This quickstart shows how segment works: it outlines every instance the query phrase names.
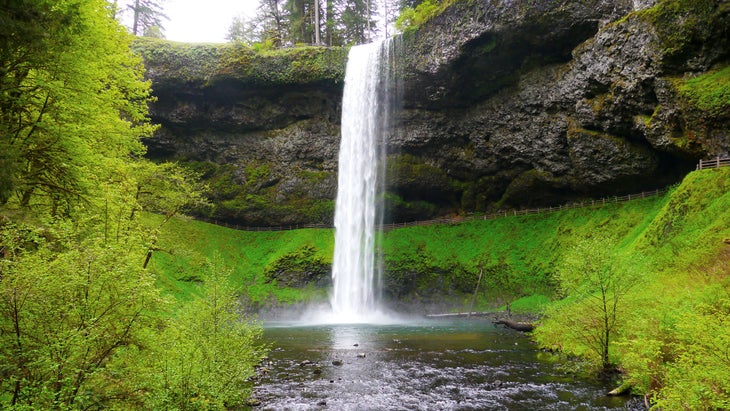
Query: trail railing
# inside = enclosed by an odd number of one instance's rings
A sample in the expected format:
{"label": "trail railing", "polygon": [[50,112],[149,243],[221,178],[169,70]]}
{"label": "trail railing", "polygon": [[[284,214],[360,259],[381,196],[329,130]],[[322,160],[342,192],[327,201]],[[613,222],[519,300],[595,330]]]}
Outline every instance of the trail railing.
{"label": "trail railing", "polygon": [[718,157],[714,159],[704,160],[700,159],[698,164],[696,170],[699,170],[713,168],[717,168],[725,166],[730,166],[730,158],[722,158]]}

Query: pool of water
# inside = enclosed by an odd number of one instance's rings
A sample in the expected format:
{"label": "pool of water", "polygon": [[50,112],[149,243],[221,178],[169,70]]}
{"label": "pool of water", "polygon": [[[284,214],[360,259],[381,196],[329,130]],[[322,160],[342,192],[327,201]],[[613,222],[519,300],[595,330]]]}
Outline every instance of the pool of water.
{"label": "pool of water", "polygon": [[260,370],[253,396],[262,402],[258,409],[275,410],[614,410],[627,410],[626,398],[608,397],[604,394],[613,388],[568,374],[549,356],[540,352],[528,336],[512,330],[496,327],[485,319],[463,319],[413,322],[381,325],[361,324],[310,325],[266,323],[264,334],[266,340],[272,344],[272,352]]}

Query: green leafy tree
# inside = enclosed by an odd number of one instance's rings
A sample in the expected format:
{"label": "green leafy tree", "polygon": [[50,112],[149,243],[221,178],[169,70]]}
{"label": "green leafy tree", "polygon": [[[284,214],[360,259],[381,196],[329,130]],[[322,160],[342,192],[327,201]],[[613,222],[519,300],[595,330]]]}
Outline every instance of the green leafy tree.
{"label": "green leafy tree", "polygon": [[203,275],[200,296],[185,304],[170,318],[149,359],[148,380],[154,383],[146,404],[152,409],[226,409],[242,405],[250,392],[251,386],[248,380],[254,373],[254,366],[260,362],[267,349],[260,341],[262,330],[261,326],[245,318],[240,309],[240,303],[236,295],[228,284],[231,270],[223,267],[220,257],[216,256],[209,262]]}
{"label": "green leafy tree", "polygon": [[377,10],[376,2],[369,0],[340,0],[339,5],[339,17],[340,27],[344,44],[359,44],[366,43],[374,39],[377,32],[377,26],[375,18]]}
{"label": "green leafy tree", "polygon": [[157,249],[157,234],[160,228],[173,217],[186,211],[208,207],[209,203],[203,196],[207,190],[207,186],[201,183],[198,174],[175,163],[166,163],[156,164],[146,161],[137,161],[134,165],[132,173],[135,179],[134,200],[129,203],[137,206],[131,210],[130,219],[133,219],[136,211],[140,210],[164,215],[164,218],[156,230],[152,231],[148,237],[148,248],[143,265],[146,269],[153,252]]}
{"label": "green leafy tree", "polygon": [[3,378],[0,383],[0,403],[4,408],[29,407],[36,409],[66,408],[83,409],[107,400],[108,386],[118,378],[105,367],[121,347],[146,344],[144,330],[151,320],[151,314],[158,311],[161,299],[152,276],[138,264],[142,248],[130,249],[130,242],[108,242],[100,235],[89,235],[83,232],[87,226],[60,222],[41,230],[25,225],[4,224],[0,241],[5,252],[0,264],[0,354],[3,365]]}
{"label": "green leafy tree", "polygon": [[287,17],[289,21],[289,40],[295,43],[314,43],[315,20],[315,15],[314,2],[318,0],[288,0],[285,4],[285,8],[287,12]]}
{"label": "green leafy tree", "polygon": [[[209,332],[185,322],[175,322],[153,276],[143,265],[155,244],[155,231],[144,226],[138,217],[141,210],[163,213],[166,220],[200,203],[201,195],[194,175],[172,164],[153,164],[139,159],[145,151],[140,139],[155,130],[148,122],[149,83],[144,81],[141,60],[129,51],[130,34],[114,20],[115,9],[103,0],[17,0],[0,6],[0,211],[0,409],[148,409],[152,398],[170,393],[148,370],[149,358],[157,357],[160,332],[170,339],[164,343],[188,345],[189,332]],[[246,339],[249,334],[228,332],[234,312],[222,300],[213,299],[231,315],[222,319],[215,341],[195,347],[248,349],[235,338]],[[231,384],[220,380],[200,387],[200,396],[233,399]],[[256,347],[226,356],[248,358],[259,354]],[[225,365],[217,365],[208,375],[225,375]],[[192,320],[194,315],[184,309],[175,318]],[[206,352],[206,358],[216,358],[213,365],[226,362]]]}
{"label": "green leafy tree", "polygon": [[600,237],[581,239],[568,253],[558,268],[557,278],[562,294],[567,298],[562,304],[558,304],[553,311],[549,313],[549,318],[540,332],[542,341],[554,340],[566,350],[585,355],[596,362],[604,370],[611,370],[610,349],[614,341],[628,293],[639,281],[638,269],[640,262],[634,261],[629,265],[613,252],[615,245],[613,240]]}
{"label": "green leafy tree", "polygon": [[147,103],[151,100],[149,83],[143,81],[143,67],[140,59],[129,52],[129,37],[111,16],[111,11],[104,0],[46,1],[26,1],[20,0],[0,9],[0,68],[0,144],[4,150],[0,160],[5,166],[0,198],[0,205],[11,202],[22,207],[46,207],[56,214],[69,214],[77,204],[89,201],[104,179],[118,166],[127,162],[130,155],[141,155],[144,150],[139,138],[150,134],[154,129],[147,121]]}

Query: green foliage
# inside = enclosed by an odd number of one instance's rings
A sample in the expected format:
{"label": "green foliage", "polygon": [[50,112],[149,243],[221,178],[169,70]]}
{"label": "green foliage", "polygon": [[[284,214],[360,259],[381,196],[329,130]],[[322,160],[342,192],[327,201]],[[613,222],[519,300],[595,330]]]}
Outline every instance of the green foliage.
{"label": "green foliage", "polygon": [[439,15],[451,5],[460,0],[426,0],[414,7],[407,7],[401,10],[400,14],[395,23],[395,28],[403,32],[412,31]]}
{"label": "green foliage", "polygon": [[679,88],[680,92],[689,100],[692,105],[715,116],[727,115],[730,110],[730,65],[726,67],[703,74],[685,81]]}
{"label": "green foliage", "polygon": [[[139,159],[144,152],[140,139],[155,129],[148,122],[149,83],[143,81],[141,60],[129,51],[129,35],[111,18],[109,4],[105,0],[21,1],[6,3],[0,10],[0,158],[2,167],[0,189],[0,374],[0,409],[153,409],[170,397],[169,407],[186,407],[191,398],[186,387],[166,384],[178,374],[160,372],[154,361],[165,358],[203,363],[210,369],[193,375],[190,386],[206,409],[239,404],[246,391],[240,389],[261,349],[254,344],[258,328],[243,326],[232,306],[234,298],[209,284],[197,292],[205,297],[172,313],[154,275],[144,267],[157,246],[158,228],[175,215],[203,202],[195,174],[174,164],[154,164]],[[154,229],[140,224],[140,211],[162,212]],[[184,348],[176,358],[169,353],[171,346]],[[210,320],[219,320],[220,328],[209,329]],[[206,308],[210,300],[221,310]],[[204,279],[196,270],[188,275]]]}
{"label": "green foliage", "polygon": [[[299,289],[282,288],[265,274],[284,262],[288,262],[289,268],[300,263],[307,267],[307,260],[316,266],[331,265],[334,248],[334,237],[331,229],[304,229],[298,230],[257,232],[233,230],[206,223],[173,218],[160,230],[159,247],[166,252],[156,252],[151,261],[150,268],[157,273],[161,284],[180,298],[186,298],[197,293],[196,286],[188,281],[192,273],[200,272],[206,261],[206,256],[219,252],[223,261],[234,262],[228,280],[249,304],[256,306],[264,303],[293,302],[312,297],[322,299],[322,294],[311,288]],[[149,226],[159,226],[162,216],[147,214],[145,218]],[[290,257],[303,255],[307,258],[294,260]]]}
{"label": "green foliage", "polygon": [[[641,261],[632,261],[627,265],[616,252],[615,240],[598,235],[591,238],[581,240],[564,256],[557,270],[558,283],[562,294],[573,300],[566,306],[559,305],[548,313],[548,319],[538,331],[538,338],[547,343],[555,338],[552,344],[567,340],[559,336],[563,332],[570,332],[573,336],[571,351],[581,354],[592,360],[604,370],[609,370],[611,366],[610,352],[620,323],[625,314],[626,296],[638,283],[638,266]],[[568,306],[569,314],[562,312]]]}
{"label": "green foliage", "polygon": [[151,315],[160,309],[162,302],[152,276],[142,268],[140,242],[128,236],[119,241],[106,241],[99,230],[93,235],[84,232],[88,227],[58,222],[42,228],[26,225],[5,224],[2,228],[1,244],[5,252],[0,264],[0,331],[0,355],[5,366],[0,391],[0,402],[4,407],[30,405],[39,408],[84,408],[109,395],[109,387],[116,378],[106,367],[122,347],[145,344],[144,328],[152,326]]}
{"label": "green foliage", "polygon": [[148,392],[144,402],[148,409],[187,410],[222,410],[242,406],[250,393],[251,386],[248,380],[254,373],[254,366],[260,362],[267,349],[260,342],[262,331],[261,326],[251,322],[242,314],[237,297],[227,280],[231,270],[223,267],[220,257],[215,257],[207,264],[199,296],[186,303],[168,320],[165,328],[155,340],[155,345],[149,352],[148,362],[144,368],[144,383]]}
{"label": "green foliage", "polygon": [[[604,361],[604,346],[609,346],[608,359],[622,371],[626,382],[638,393],[653,393],[655,403],[667,409],[727,409],[727,343],[730,333],[727,323],[728,279],[730,259],[726,243],[730,237],[730,167],[692,172],[666,195],[605,206],[457,224],[412,227],[390,230],[378,240],[386,266],[385,292],[405,300],[469,306],[480,270],[483,274],[476,309],[496,308],[509,302],[513,312],[529,307],[545,308],[546,315],[535,335],[542,346],[585,357],[599,369]],[[239,232],[202,223],[173,220],[160,233],[160,245],[170,253],[155,253],[154,268],[162,281],[182,294],[197,287],[180,279],[198,271],[204,256],[220,249],[224,260],[237,262],[229,278],[232,285],[247,290],[251,304],[268,304],[327,297],[314,289],[291,289],[267,282],[266,270],[281,264],[314,259],[330,265],[333,249],[332,230],[298,230],[282,232]],[[612,315],[616,307],[616,318],[609,317],[609,337],[605,345],[593,331],[605,331],[605,313]],[[601,261],[597,270],[589,269],[587,262]],[[598,243],[601,238],[612,239],[611,243]],[[186,238],[185,248],[177,239]],[[602,299],[601,287],[607,291]],[[163,217],[148,215],[153,220]]]}
{"label": "green foliage", "polygon": [[57,214],[71,213],[76,204],[96,195],[102,181],[112,177],[114,168],[127,161],[129,155],[140,155],[145,151],[139,139],[150,134],[154,129],[147,121],[147,103],[151,100],[149,83],[143,81],[143,68],[140,59],[129,52],[129,36],[112,18],[104,0],[80,0],[60,2],[43,0],[14,2],[0,11],[0,72],[0,147],[6,149],[2,158],[7,176],[0,191],[1,202],[13,201],[24,207],[49,207]]}
{"label": "green foliage", "polygon": [[343,83],[348,49],[344,48],[333,48],[306,46],[280,49],[272,49],[265,45],[249,46],[241,43],[229,44],[188,44],[145,38],[135,39],[133,49],[144,58],[146,67],[152,69],[162,77],[179,81],[207,84],[214,82],[222,76],[235,79],[253,85],[284,85],[323,82]]}
{"label": "green foliage", "polygon": [[727,409],[730,405],[730,331],[730,285],[727,278],[722,283],[708,286],[696,302],[682,310],[673,314],[679,316],[674,321],[674,327],[668,330],[672,360],[666,365],[666,380],[656,396],[656,406],[663,409]]}
{"label": "green foliage", "polygon": [[[653,213],[652,217],[622,237],[609,252],[622,258],[610,260],[621,270],[620,280],[624,280],[623,272],[639,269],[642,287],[632,287],[624,295],[622,317],[614,331],[611,358],[624,373],[625,380],[638,393],[652,393],[655,403],[665,409],[721,409],[727,405],[728,397],[726,363],[721,359],[727,355],[726,342],[730,336],[727,326],[728,265],[730,261],[726,241],[730,236],[728,207],[730,203],[730,169],[724,168],[690,173],[679,187],[674,189]],[[585,293],[568,291],[567,297],[552,306],[536,337],[545,346],[600,360],[586,342],[585,335],[574,326],[594,314],[595,310],[587,310],[591,301]]]}
{"label": "green foliage", "polygon": [[540,314],[549,306],[553,299],[546,295],[536,294],[517,299],[510,303],[510,308],[511,312],[519,314]]}
{"label": "green foliage", "polygon": [[132,49],[143,58],[148,69],[153,68],[160,76],[177,79],[182,82],[199,82],[204,83],[213,72],[214,74],[226,46],[213,44],[196,44],[180,43],[152,38],[136,38],[131,45]]}

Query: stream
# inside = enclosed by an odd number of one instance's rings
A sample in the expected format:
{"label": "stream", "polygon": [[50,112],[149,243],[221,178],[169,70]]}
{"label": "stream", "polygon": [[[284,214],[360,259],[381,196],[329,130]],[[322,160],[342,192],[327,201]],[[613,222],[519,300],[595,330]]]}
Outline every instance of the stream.
{"label": "stream", "polygon": [[252,395],[262,402],[256,409],[275,410],[597,410],[630,410],[627,398],[608,397],[604,394],[613,388],[588,379],[578,378],[564,370],[554,356],[540,351],[529,337],[519,332],[499,327],[484,319],[426,320],[394,324],[345,324],[305,325],[289,323],[266,323],[263,338],[273,346],[270,356],[259,371],[259,378]]}

